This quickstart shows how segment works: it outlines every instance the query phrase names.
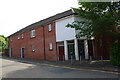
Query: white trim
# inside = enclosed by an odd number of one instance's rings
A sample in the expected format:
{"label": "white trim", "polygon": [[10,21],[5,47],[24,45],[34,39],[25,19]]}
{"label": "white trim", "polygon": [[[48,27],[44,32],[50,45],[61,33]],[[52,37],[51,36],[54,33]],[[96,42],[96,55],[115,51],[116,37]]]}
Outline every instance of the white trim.
{"label": "white trim", "polygon": [[84,44],[85,54],[85,59],[89,59],[88,48],[88,44],[87,40],[84,40]]}
{"label": "white trim", "polygon": [[32,38],[36,36],[36,31],[35,30],[31,30],[30,35],[31,39]]}
{"label": "white trim", "polygon": [[53,43],[51,41],[49,44],[49,49],[52,50],[53,48]]}
{"label": "white trim", "polygon": [[78,41],[79,40],[75,39],[74,40],[75,46],[74,44],[75,50],[75,59],[78,60],[79,60],[78,47]]}
{"label": "white trim", "polygon": [[68,60],[68,50],[67,41],[65,39],[64,44],[64,48],[65,60]]}
{"label": "white trim", "polygon": [[48,26],[48,30],[49,32],[52,31],[52,24],[49,24]]}
{"label": "white trim", "polygon": [[24,38],[24,34],[21,34],[21,38]]}

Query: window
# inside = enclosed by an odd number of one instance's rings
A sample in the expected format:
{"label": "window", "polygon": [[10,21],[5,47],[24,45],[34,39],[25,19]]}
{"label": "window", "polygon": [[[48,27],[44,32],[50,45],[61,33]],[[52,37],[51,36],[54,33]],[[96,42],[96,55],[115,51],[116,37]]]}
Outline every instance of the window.
{"label": "window", "polygon": [[18,39],[20,39],[20,35],[18,35]]}
{"label": "window", "polygon": [[31,30],[31,38],[35,37],[35,30]]}
{"label": "window", "polygon": [[12,37],[10,37],[10,41],[12,41]]}
{"label": "window", "polygon": [[24,35],[22,33],[21,37],[24,38]]}
{"label": "window", "polygon": [[50,23],[48,26],[48,31],[52,31],[52,25]]}
{"label": "window", "polygon": [[35,50],[35,46],[33,44],[32,46],[32,52],[36,51]]}
{"label": "window", "polygon": [[52,43],[49,43],[49,50],[52,50],[53,48],[53,47]]}

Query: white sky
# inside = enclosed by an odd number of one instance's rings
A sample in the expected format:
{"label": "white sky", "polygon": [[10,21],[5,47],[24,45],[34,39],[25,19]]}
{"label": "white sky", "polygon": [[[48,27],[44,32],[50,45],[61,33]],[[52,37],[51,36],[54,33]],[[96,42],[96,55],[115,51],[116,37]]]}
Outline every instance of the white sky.
{"label": "white sky", "polygon": [[71,7],[78,7],[78,5],[77,0],[0,0],[0,35],[3,35],[8,36],[13,33],[31,24],[46,18],[54,15],[58,13],[63,12],[67,10],[71,9]]}

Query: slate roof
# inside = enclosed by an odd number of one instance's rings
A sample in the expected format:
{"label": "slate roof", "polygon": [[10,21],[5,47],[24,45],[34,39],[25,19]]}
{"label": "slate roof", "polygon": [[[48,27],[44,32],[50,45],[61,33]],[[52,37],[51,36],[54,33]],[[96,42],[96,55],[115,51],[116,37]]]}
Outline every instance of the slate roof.
{"label": "slate roof", "polygon": [[46,24],[54,21],[68,16],[76,14],[71,10],[71,9],[64,12],[60,13],[59,13],[55,15],[50,17],[37,22],[30,25],[14,33],[7,37],[9,37],[13,35],[18,34],[22,32],[28,31],[36,27],[39,27]]}

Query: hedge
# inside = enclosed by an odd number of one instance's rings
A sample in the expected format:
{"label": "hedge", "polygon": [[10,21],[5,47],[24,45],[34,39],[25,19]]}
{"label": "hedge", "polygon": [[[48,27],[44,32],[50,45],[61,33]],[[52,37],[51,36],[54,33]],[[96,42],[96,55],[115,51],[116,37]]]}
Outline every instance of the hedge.
{"label": "hedge", "polygon": [[118,43],[114,43],[112,46],[110,52],[111,50],[110,54],[111,53],[110,59],[112,64],[116,66],[120,66],[120,42]]}

